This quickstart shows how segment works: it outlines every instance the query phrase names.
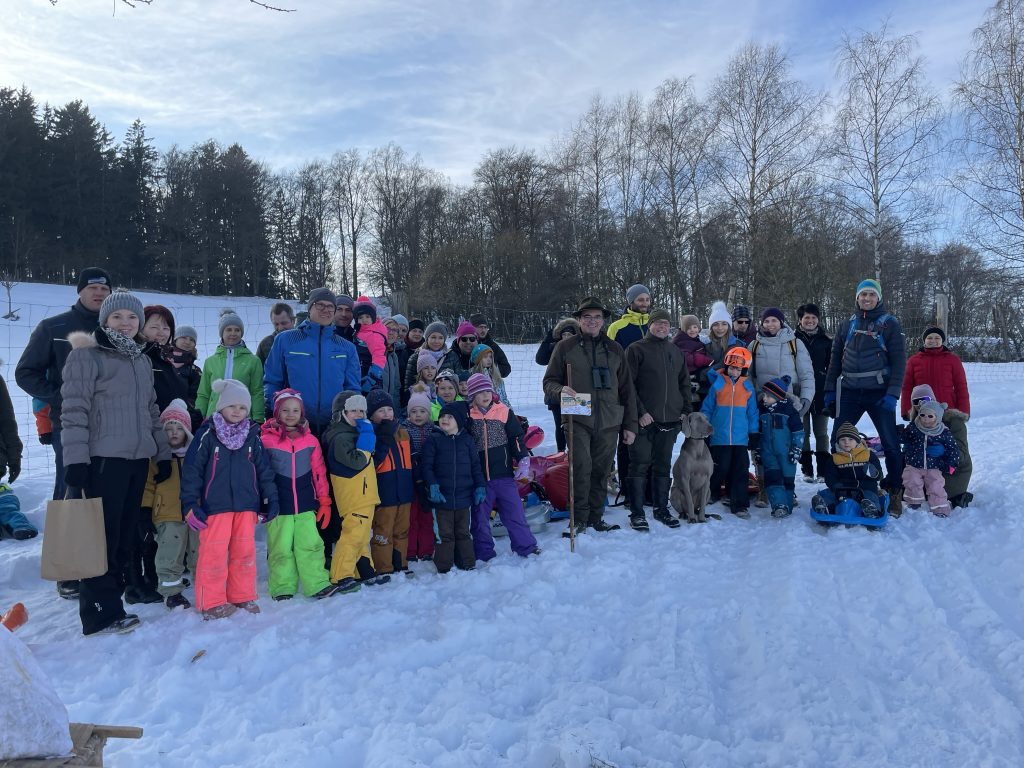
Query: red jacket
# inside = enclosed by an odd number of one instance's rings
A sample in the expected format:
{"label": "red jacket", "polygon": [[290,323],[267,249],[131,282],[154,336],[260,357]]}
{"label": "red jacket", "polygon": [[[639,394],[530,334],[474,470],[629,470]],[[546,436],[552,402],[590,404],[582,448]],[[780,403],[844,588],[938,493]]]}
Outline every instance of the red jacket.
{"label": "red jacket", "polygon": [[949,407],[970,415],[970,402],[965,371],[959,357],[944,347],[940,348],[922,349],[908,359],[901,392],[901,413],[905,415],[911,411],[911,392],[914,387],[921,384],[927,384],[931,386],[938,401],[944,403]]}

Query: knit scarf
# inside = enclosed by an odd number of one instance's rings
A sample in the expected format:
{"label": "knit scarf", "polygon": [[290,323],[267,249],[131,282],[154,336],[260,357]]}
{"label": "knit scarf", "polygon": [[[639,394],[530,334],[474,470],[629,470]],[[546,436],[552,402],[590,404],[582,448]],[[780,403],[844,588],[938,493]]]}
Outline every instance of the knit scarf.
{"label": "knit scarf", "polygon": [[914,424],[916,428],[924,434],[930,437],[936,437],[942,432],[945,427],[941,420],[936,420],[934,427],[927,428],[922,425],[919,420],[915,418]]}
{"label": "knit scarf", "polygon": [[250,427],[250,423],[248,419],[244,419],[237,423],[230,423],[225,420],[219,411],[213,415],[213,423],[216,435],[221,442],[230,450],[237,450],[241,448],[245,441],[248,435]]}
{"label": "knit scarf", "polygon": [[132,338],[125,335],[120,332],[110,328],[104,328],[105,333],[115,351],[129,359],[134,359],[140,356],[144,349],[144,345],[140,345]]}

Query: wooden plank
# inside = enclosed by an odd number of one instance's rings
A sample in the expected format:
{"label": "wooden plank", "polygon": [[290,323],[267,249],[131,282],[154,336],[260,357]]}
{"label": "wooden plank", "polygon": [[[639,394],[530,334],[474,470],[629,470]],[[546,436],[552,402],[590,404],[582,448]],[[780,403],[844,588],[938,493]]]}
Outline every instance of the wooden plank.
{"label": "wooden plank", "polygon": [[141,727],[109,725],[92,725],[93,733],[110,738],[139,739],[143,736],[143,730]]}

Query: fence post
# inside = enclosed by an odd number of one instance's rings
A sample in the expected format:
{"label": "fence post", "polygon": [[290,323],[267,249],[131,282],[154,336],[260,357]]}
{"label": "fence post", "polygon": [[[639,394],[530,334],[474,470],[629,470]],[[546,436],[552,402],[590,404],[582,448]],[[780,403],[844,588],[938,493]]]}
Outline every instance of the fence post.
{"label": "fence post", "polygon": [[949,305],[948,296],[942,292],[935,295],[935,318],[936,326],[940,328],[948,339],[949,334],[948,327],[948,315]]}

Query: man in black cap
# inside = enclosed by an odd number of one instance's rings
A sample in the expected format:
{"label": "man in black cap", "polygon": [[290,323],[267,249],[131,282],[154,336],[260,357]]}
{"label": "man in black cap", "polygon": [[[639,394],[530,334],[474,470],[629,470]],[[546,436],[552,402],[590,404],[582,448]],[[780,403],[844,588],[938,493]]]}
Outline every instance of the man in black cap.
{"label": "man in black cap", "polygon": [[757,337],[757,330],[752,321],[751,309],[743,305],[736,305],[732,312],[733,328],[733,333],[742,343],[745,346],[749,345]]}
{"label": "man in black cap", "polygon": [[[52,424],[51,444],[54,451],[55,473],[53,499],[63,499],[65,492],[63,454],[61,439],[61,401],[62,371],[71,348],[67,340],[69,334],[76,331],[92,333],[99,325],[99,310],[104,300],[111,292],[111,279],[106,271],[97,267],[89,267],[82,270],[77,281],[78,300],[67,312],[42,320],[33,331],[15,370],[15,379],[19,387],[29,395],[49,405]],[[57,583],[58,594],[68,599],[76,599],[78,595],[78,581],[66,581]]]}
{"label": "man in black cap", "polygon": [[[576,531],[582,533],[588,526],[600,532],[619,529],[619,525],[610,525],[602,519],[607,500],[607,484],[621,427],[624,444],[630,445],[635,438],[638,427],[636,397],[624,349],[604,333],[604,325],[611,313],[595,297],[587,297],[574,313],[580,324],[582,334],[561,340],[555,347],[543,379],[545,399],[558,398],[563,393],[575,395],[576,391],[591,393],[591,416],[573,416],[573,433],[571,445],[574,481],[574,512]],[[569,385],[568,368],[571,364],[571,385]],[[563,421],[571,417],[563,415]]]}
{"label": "man in black cap", "polygon": [[506,378],[510,375],[512,368],[506,355],[498,343],[489,333],[489,323],[486,317],[483,313],[472,313],[469,318],[476,330],[478,342],[487,345],[493,352],[494,359],[502,378]]}

